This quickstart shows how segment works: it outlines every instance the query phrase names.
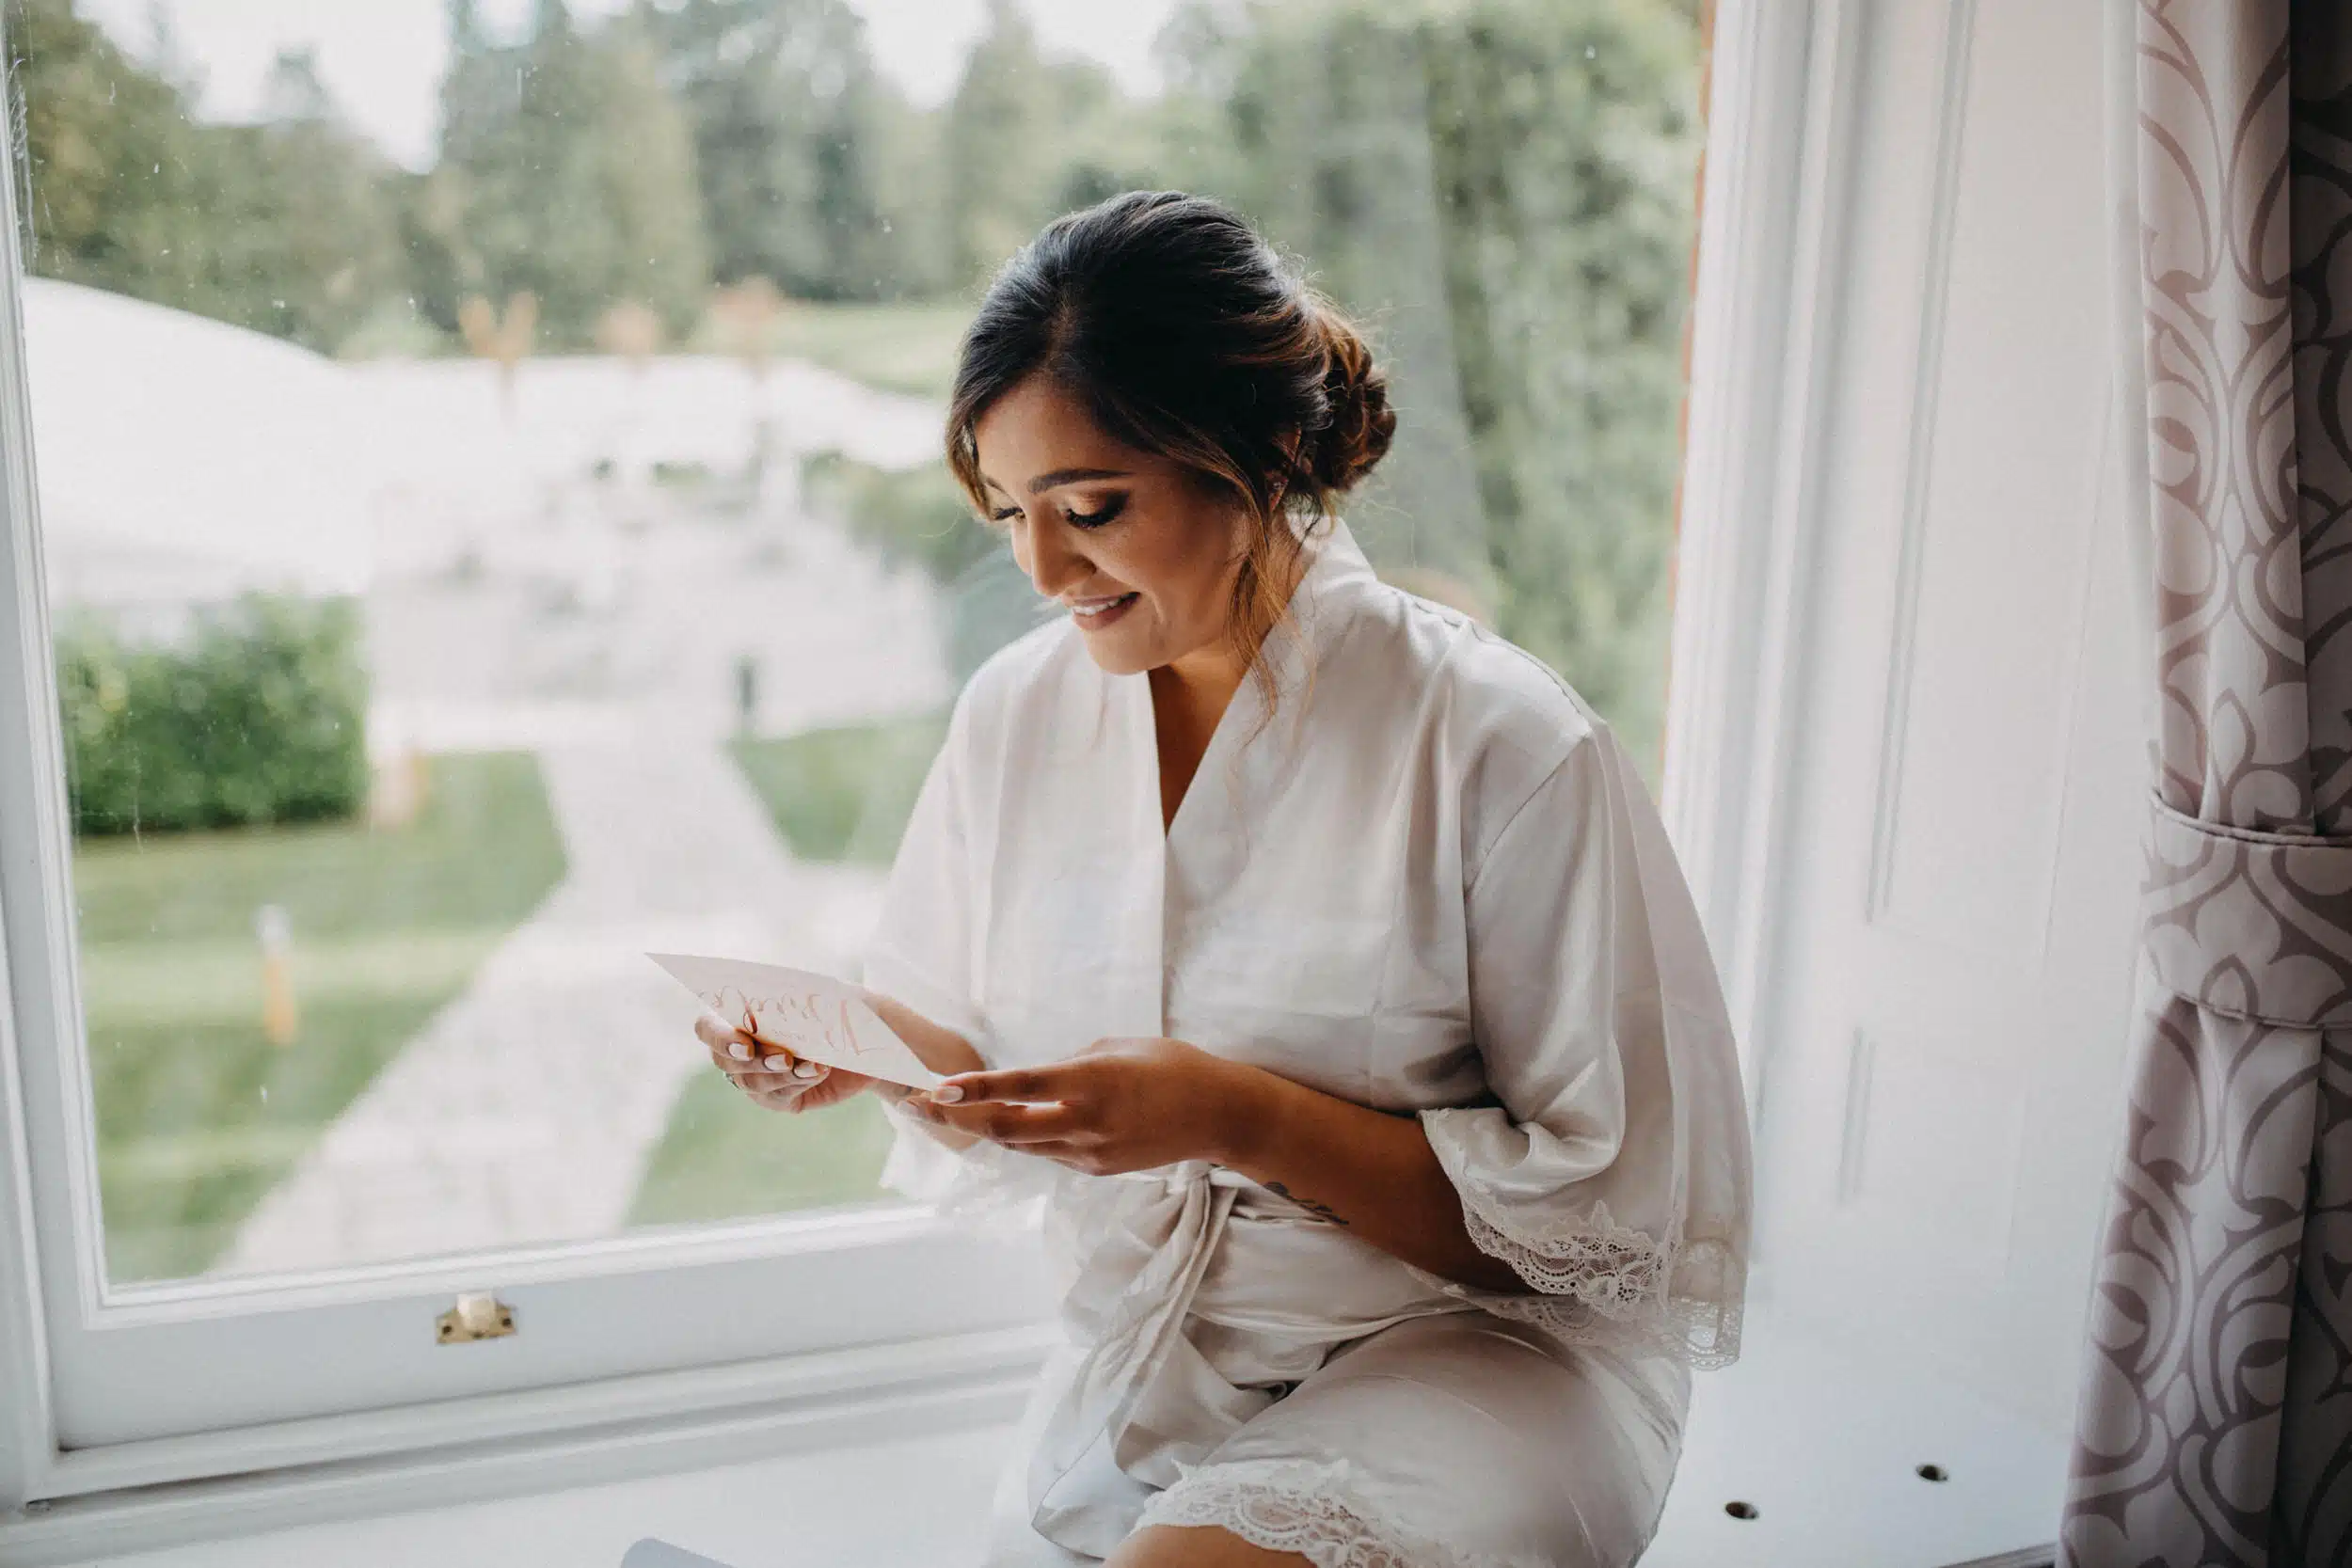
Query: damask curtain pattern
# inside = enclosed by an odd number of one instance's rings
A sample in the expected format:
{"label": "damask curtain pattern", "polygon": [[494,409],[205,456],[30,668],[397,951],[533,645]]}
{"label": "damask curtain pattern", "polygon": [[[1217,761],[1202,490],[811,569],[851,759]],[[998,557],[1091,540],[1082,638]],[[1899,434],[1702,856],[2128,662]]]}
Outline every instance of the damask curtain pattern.
{"label": "damask curtain pattern", "polygon": [[2148,499],[2157,678],[2139,993],[2125,1124],[2097,1280],[2060,1550],[2070,1564],[2352,1563],[2352,0],[2129,0],[2137,6],[2135,104]]}

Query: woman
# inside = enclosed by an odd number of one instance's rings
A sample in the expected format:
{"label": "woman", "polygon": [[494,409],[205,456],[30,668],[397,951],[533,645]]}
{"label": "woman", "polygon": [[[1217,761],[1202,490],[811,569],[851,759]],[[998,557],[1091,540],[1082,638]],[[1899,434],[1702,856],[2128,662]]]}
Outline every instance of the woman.
{"label": "woman", "polygon": [[1382,457],[1396,421],[1363,341],[1229,211],[1197,197],[1135,192],[1056,222],[1005,267],[966,336],[947,426],[950,465],[1039,591],[1068,612],[992,658],[963,691],[902,844],[864,980],[881,1011],[947,1080],[927,1095],[770,1055],[714,1018],[703,1025],[718,1063],[765,1104],[802,1109],[867,1089],[890,1093],[900,1133],[885,1180],[950,1209],[1039,1196],[1070,1279],[1067,1348],[1049,1363],[1001,1488],[988,1568],[1110,1561],[1117,1568],[1578,1568],[1631,1562],[1648,1542],[1677,1457],[1691,1365],[1734,1355],[1744,1275],[1750,1168],[1739,1074],[1714,972],[1656,813],[1611,732],[1555,673],[1460,614],[1381,584],[1329,508]]}

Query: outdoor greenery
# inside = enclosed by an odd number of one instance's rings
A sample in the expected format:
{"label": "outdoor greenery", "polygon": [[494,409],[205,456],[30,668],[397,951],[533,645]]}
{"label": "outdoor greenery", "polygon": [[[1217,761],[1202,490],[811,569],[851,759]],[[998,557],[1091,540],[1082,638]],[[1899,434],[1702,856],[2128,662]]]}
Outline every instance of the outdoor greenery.
{"label": "outdoor greenery", "polygon": [[532,293],[542,326],[562,346],[587,347],[602,312],[622,300],[650,306],[673,333],[689,328],[700,312],[709,271],[708,242],[696,186],[692,128],[663,78],[666,65],[651,12],[625,14],[590,34],[574,23],[563,0],[536,0],[528,38],[509,47],[489,40],[472,0],[451,0],[448,9],[453,59],[441,88],[442,135],[439,163],[415,185],[405,214],[421,308],[439,326],[457,326],[466,297]]}
{"label": "outdoor greenery", "polygon": [[360,657],[360,620],[354,602],[251,595],[232,607],[199,611],[186,637],[167,642],[127,641],[96,618],[71,619],[58,630],[56,647],[70,795],[76,832],[87,835],[325,819],[351,815],[364,800],[370,778],[364,731],[367,683]]}
{"label": "outdoor greenery", "polygon": [[[461,990],[481,960],[562,879],[564,857],[532,757],[490,753],[434,758],[420,814],[404,829],[342,824],[83,841],[73,862],[109,1275],[116,1281],[183,1276],[203,1271],[232,1242],[237,1226],[313,1140],[439,1008]],[[286,911],[298,1020],[291,1044],[272,1044],[263,1027],[265,990],[257,913],[272,904]]]}
{"label": "outdoor greenery", "polygon": [[1673,490],[1677,467],[1681,337],[1698,148],[1695,8],[1644,0],[1387,0],[1252,8],[1249,26],[1216,28],[1202,10],[1180,56],[1189,93],[1221,107],[1227,136],[1204,139],[1195,182],[1227,196],[1312,264],[1323,286],[1374,325],[1400,410],[1396,448],[1349,517],[1378,564],[1442,572],[1493,610],[1500,629],[1566,673],[1654,769],[1661,729]]}
{"label": "outdoor greenery", "polygon": [[775,1214],[890,1196],[879,1188],[879,1177],[893,1136],[879,1101],[866,1095],[805,1114],[780,1113],[756,1105],[715,1069],[695,1073],[680,1095],[629,1210],[630,1226],[690,1223]]}
{"label": "outdoor greenery", "polygon": [[[350,126],[306,53],[278,59],[256,124],[199,121],[198,75],[162,24],[130,49],[64,0],[0,0],[28,177],[22,241],[34,272],[159,302],[340,355],[692,350],[807,358],[877,386],[944,400],[961,330],[992,270],[1051,216],[1130,187],[1184,187],[1220,196],[1254,219],[1373,333],[1401,415],[1396,448],[1347,517],[1386,575],[1484,607],[1502,631],[1564,671],[1656,771],[1684,321],[1698,146],[1699,0],[1184,0],[1160,40],[1168,90],[1134,98],[1099,65],[1046,55],[1015,0],[993,0],[958,87],[943,104],[917,106],[878,70],[850,0],[642,0],[575,16],[564,0],[533,0],[519,27],[492,26],[478,0],[447,0],[441,138],[426,167],[401,167]],[[356,610],[256,600],[198,619],[177,640],[130,644],[95,621],[65,625],[58,653],[77,851],[84,985],[110,1272],[117,1280],[187,1275],[215,1261],[261,1196],[561,879],[564,859],[532,760],[516,754],[437,758],[421,815],[401,829],[343,824],[368,787]],[[871,1198],[888,1132],[868,1100],[798,1118],[758,1110],[711,1072],[689,1085],[635,1202],[635,1223],[698,1220]],[[810,499],[881,554],[944,591],[948,660],[958,679],[1038,618],[1035,597],[937,462],[895,473],[823,453],[803,473]],[[797,855],[871,867],[888,863],[943,728],[936,715],[739,742],[735,754]],[[283,910],[300,1018],[290,1045],[268,1038],[259,911]]]}
{"label": "outdoor greenery", "polygon": [[781,738],[745,738],[733,743],[734,754],[794,855],[804,860],[887,867],[893,859],[931,760],[946,736],[944,717],[918,717],[803,732]]}
{"label": "outdoor greenery", "polygon": [[[952,385],[961,337],[973,312],[964,301],[832,302],[795,299],[782,311],[769,332],[769,350],[772,356],[805,359],[878,388],[945,402]],[[724,332],[707,321],[689,346],[724,352],[731,347]]]}
{"label": "outdoor greenery", "polygon": [[970,675],[989,656],[1038,625],[1045,609],[998,536],[980,523],[942,460],[901,470],[884,470],[827,451],[803,461],[803,491],[816,508],[831,515],[890,563],[922,569],[942,592],[947,663],[959,684]]}
{"label": "outdoor greenery", "polygon": [[[1660,726],[1682,331],[1699,136],[1697,0],[1187,0],[1160,39],[1168,90],[1138,100],[1096,65],[1045,55],[1015,0],[989,0],[987,25],[948,101],[919,108],[879,71],[848,0],[646,0],[593,21],[538,0],[519,32],[493,34],[472,0],[447,0],[453,59],[441,89],[445,134],[431,168],[397,168],[347,129],[305,55],[280,59],[260,125],[194,123],[189,75],[165,35],[134,60],[64,0],[7,0],[35,198],[28,213],[34,266],[339,350],[469,341],[484,352],[589,348],[623,307],[675,342],[710,343],[711,287],[761,279],[783,292],[774,332],[837,365],[877,353],[892,385],[940,388],[946,325],[1009,251],[1051,215],[1130,186],[1182,185],[1227,198],[1307,263],[1322,286],[1370,325],[1396,383],[1398,446],[1349,518],[1383,567],[1435,573],[1570,677],[1651,761]],[[810,302],[880,310],[846,338]],[[922,328],[877,327],[898,310],[924,312]]]}

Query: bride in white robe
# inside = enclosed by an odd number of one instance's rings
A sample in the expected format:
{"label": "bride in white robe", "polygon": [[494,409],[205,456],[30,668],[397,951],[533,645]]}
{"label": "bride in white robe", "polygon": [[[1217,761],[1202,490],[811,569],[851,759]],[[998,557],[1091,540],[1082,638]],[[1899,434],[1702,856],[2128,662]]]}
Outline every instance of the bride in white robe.
{"label": "bride in white robe", "polygon": [[[1384,585],[1339,522],[1302,531],[1286,613],[1213,721],[1187,784],[1168,785],[1165,673],[1104,628],[1133,612],[1183,620],[1178,567],[1104,526],[1113,502],[1041,516],[1037,496],[1132,486],[1149,459],[1052,404],[1090,448],[1070,467],[1058,433],[998,435],[971,462],[1033,579],[1075,611],[998,653],[966,686],[905,833],[863,978],[870,992],[955,1033],[979,1066],[963,1104],[901,1099],[885,1182],[955,1214],[1036,1202],[1067,1280],[1064,1347],[1046,1367],[1001,1482],[984,1567],[1211,1560],[1205,1531],[1320,1568],[1609,1568],[1634,1560],[1654,1530],[1677,1458],[1692,1366],[1727,1363],[1737,1353],[1748,1234],[1749,1152],[1739,1068],[1707,944],[1657,813],[1610,727],[1550,669],[1461,614]],[[1072,1143],[1022,1145],[1008,1132],[1107,1050],[1205,1064],[1282,1096],[1248,1156],[1193,1153],[1110,1175]],[[1384,1232],[1377,1210],[1416,1201],[1405,1175],[1263,1180],[1324,1111],[1363,1117],[1412,1153],[1448,1212]],[[1175,1088],[1152,1088],[1168,1127],[1120,1133],[1132,1150],[1197,1118]],[[1205,1532],[1185,1549],[1134,1555],[1158,1527]],[[1407,1261],[1403,1253],[1484,1264],[1483,1285]]]}
{"label": "bride in white robe", "polygon": [[1047,1370],[1003,1489],[990,1565],[1090,1562],[1142,1523],[1216,1524],[1323,1564],[1510,1568],[1629,1562],[1651,1533],[1677,1453],[1691,1364],[1736,1354],[1746,1229],[1746,1135],[1737,1065],[1705,942],[1655,811],[1610,729],[1550,671],[1460,615],[1381,584],[1343,527],[1319,545],[1293,604],[1298,633],[1271,645],[1280,697],[1270,719],[1253,683],[1239,689],[1163,836],[1150,695],[1142,676],[1104,674],[1066,624],[1044,628],[997,657],[967,687],[901,847],[865,983],[965,1034],[993,1067],[1069,1058],[1104,1037],[1179,1037],[1364,1105],[1420,1116],[1480,1245],[1514,1267],[1529,1293],[1493,1296],[1426,1275],[1249,1181],[1197,1161],[1137,1176],[1091,1177],[982,1142],[958,1156],[904,1123],[884,1180],[953,1210],[1039,1196],[1067,1273],[1069,1350]]}

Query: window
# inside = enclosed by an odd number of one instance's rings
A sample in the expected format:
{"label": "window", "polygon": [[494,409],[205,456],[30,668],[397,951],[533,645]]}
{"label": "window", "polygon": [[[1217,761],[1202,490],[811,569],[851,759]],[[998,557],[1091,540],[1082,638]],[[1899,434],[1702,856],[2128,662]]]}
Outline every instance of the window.
{"label": "window", "polygon": [[[1050,1308],[1025,1247],[948,1228],[879,1188],[885,1131],[870,1102],[781,1118],[737,1100],[690,1036],[694,1004],[643,958],[648,949],[720,952],[850,973],[899,829],[960,681],[1038,615],[1034,594],[964,509],[935,453],[957,335],[991,266],[1053,214],[1137,185],[1201,189],[1247,212],[1373,330],[1402,411],[1397,448],[1347,519],[1384,574],[1485,618],[1565,672],[1656,771],[1663,738],[1668,578],[1697,152],[1701,29],[1695,0],[1492,1],[1410,13],[1355,0],[1280,8],[1166,0],[1106,20],[1073,3],[856,7],[840,0],[318,6],[18,0],[6,21],[24,136],[15,175],[23,383],[6,412],[17,638],[0,657],[0,874],[57,1441],[74,1449],[799,1352],[1007,1330]],[[459,1352],[433,1333],[459,1291],[512,1306],[521,1332]]]}

